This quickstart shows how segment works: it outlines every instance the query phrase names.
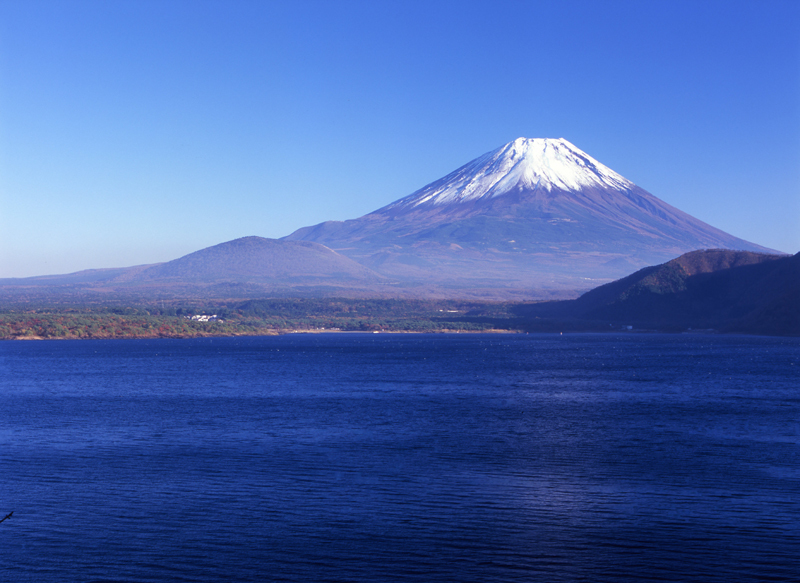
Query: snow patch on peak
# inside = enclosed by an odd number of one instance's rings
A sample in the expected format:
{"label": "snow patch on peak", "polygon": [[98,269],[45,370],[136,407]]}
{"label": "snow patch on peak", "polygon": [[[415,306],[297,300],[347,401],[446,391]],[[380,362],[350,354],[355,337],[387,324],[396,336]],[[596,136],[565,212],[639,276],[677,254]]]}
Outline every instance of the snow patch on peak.
{"label": "snow patch on peak", "polygon": [[400,200],[388,207],[415,207],[422,204],[437,205],[469,201],[500,196],[514,190],[553,190],[576,191],[589,186],[628,191],[634,184],[579,149],[565,139],[519,138],[472,161],[443,178]]}

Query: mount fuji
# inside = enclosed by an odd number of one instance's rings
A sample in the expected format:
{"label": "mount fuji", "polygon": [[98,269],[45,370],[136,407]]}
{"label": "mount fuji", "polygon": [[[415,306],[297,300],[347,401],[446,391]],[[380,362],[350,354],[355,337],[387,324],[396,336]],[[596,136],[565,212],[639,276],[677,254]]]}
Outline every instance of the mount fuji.
{"label": "mount fuji", "polygon": [[563,139],[517,139],[476,159],[406,197],[359,218],[345,221],[330,221],[297,230],[285,240],[318,242],[405,286],[424,286],[451,290],[469,288],[475,296],[519,298],[515,291],[534,290],[542,297],[588,288],[626,275],[642,267],[664,262],[695,249],[718,248],[775,253],[771,250],[727,234],[663,202]]}
{"label": "mount fuji", "polygon": [[725,233],[661,201],[563,139],[518,139],[474,160],[408,196],[355,220],[326,222],[301,229],[280,240],[246,237],[210,247],[162,264],[85,271],[71,274],[0,280],[0,301],[15,303],[123,301],[188,298],[241,298],[287,296],[413,297],[482,300],[567,299],[648,266],[662,264],[695,249],[723,249],[761,253],[778,253]]}

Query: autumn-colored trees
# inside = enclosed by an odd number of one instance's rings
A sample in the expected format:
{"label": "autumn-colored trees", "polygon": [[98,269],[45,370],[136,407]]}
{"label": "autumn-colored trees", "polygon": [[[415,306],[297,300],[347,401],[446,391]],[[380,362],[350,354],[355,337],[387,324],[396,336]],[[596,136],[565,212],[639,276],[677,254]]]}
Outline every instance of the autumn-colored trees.
{"label": "autumn-colored trees", "polygon": [[[425,300],[301,299],[280,298],[204,306],[137,306],[99,308],[77,307],[10,311],[0,312],[0,339],[27,338],[65,339],[78,338],[146,338],[247,335],[265,335],[290,330],[400,331],[431,332],[447,330],[482,330],[514,327],[509,304],[487,304]],[[191,317],[202,314],[216,314],[217,318],[202,322]]]}

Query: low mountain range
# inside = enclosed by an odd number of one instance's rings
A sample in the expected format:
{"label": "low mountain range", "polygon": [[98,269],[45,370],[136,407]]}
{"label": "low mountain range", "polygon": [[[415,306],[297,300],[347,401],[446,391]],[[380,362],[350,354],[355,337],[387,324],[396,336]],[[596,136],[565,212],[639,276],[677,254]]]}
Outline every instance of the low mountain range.
{"label": "low mountain range", "polygon": [[208,298],[239,298],[277,296],[423,297],[492,300],[565,299],[628,274],[644,266],[658,264],[695,249],[718,248],[763,253],[777,253],[720,231],[661,201],[563,139],[518,139],[475,159],[441,179],[400,200],[357,219],[324,223],[299,230],[280,240],[248,236],[204,249],[167,263],[126,268],[85,271],[67,275],[0,280],[0,299],[7,301],[94,301],[193,297]]}
{"label": "low mountain range", "polygon": [[165,263],[115,269],[88,270],[66,275],[0,280],[0,298],[13,303],[26,302],[93,302],[107,300],[130,301],[177,299],[241,298],[289,295],[350,295],[355,290],[380,289],[386,278],[323,245],[304,241],[286,241],[250,236],[219,244]]}

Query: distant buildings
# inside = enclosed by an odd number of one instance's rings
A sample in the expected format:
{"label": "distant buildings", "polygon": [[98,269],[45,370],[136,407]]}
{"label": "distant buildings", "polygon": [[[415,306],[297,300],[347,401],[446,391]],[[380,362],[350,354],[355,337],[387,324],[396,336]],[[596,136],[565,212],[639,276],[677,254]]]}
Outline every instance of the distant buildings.
{"label": "distant buildings", "polygon": [[208,315],[202,314],[204,315],[194,315],[190,317],[186,316],[186,318],[190,319],[195,321],[206,322],[217,319],[217,315],[216,314],[212,315]]}

